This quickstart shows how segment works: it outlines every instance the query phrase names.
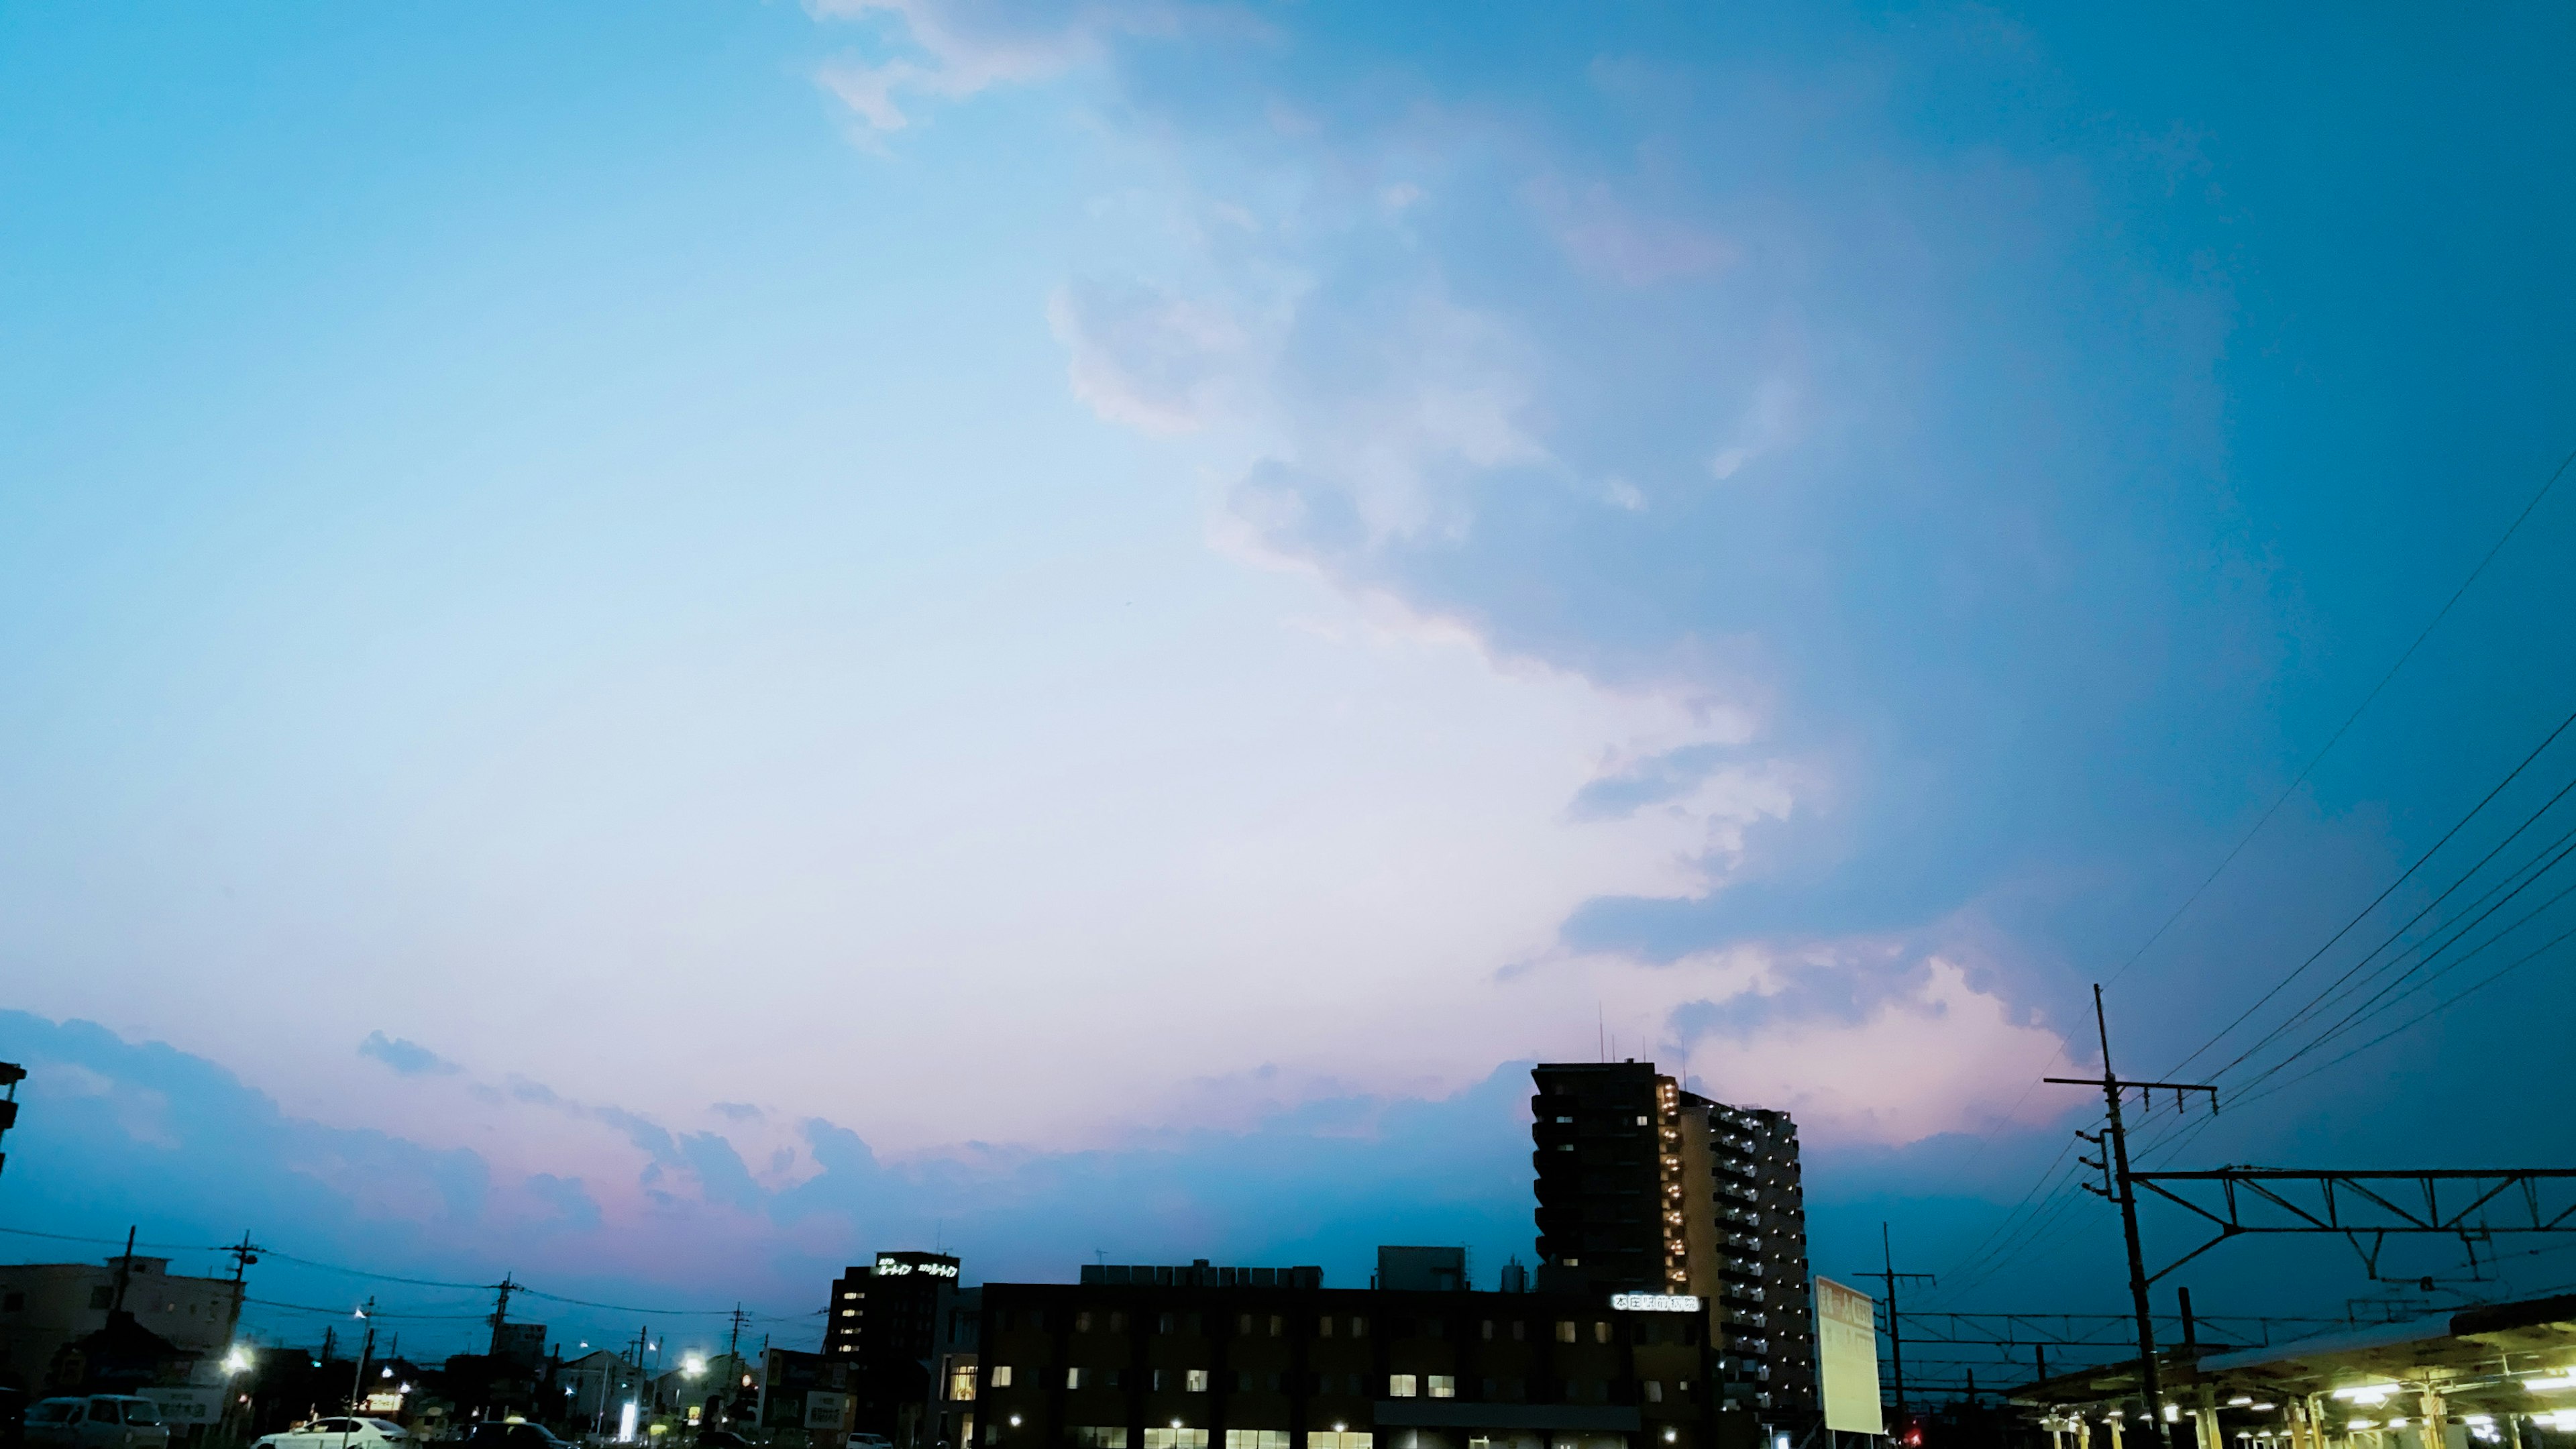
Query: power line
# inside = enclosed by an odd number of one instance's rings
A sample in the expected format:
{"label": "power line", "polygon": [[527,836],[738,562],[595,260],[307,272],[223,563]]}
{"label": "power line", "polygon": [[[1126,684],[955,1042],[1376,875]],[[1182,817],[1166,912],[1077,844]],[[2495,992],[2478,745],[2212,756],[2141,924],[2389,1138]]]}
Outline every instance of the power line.
{"label": "power line", "polygon": [[[2576,725],[2576,712],[2572,712],[2553,729],[2510,771],[2403,872],[2295,968],[2270,988],[2235,1019],[2170,1069],[2178,1072],[2234,1031],[2312,966],[2418,872],[2445,846],[2507,788],[2572,725]],[[2576,778],[2569,783],[2495,848],[2500,850],[2543,814],[2572,788],[2576,788]],[[2447,890],[2442,897],[2437,897],[2433,905],[2449,895]],[[2249,1050],[2259,1049],[2263,1042],[2258,1041],[2255,1048]],[[2482,859],[2478,864],[2481,868],[2486,862]],[[2275,1027],[2275,1034],[2283,1028]],[[2496,852],[2490,851],[2488,859]],[[2479,867],[2472,867],[2471,874]]]}
{"label": "power line", "polygon": [[2544,481],[2498,539],[2370,691],[2248,831],[2235,844],[2208,875],[2104,984],[2115,984],[2191,908],[2306,781],[2437,628],[2576,461],[2576,451],[2571,451]]}

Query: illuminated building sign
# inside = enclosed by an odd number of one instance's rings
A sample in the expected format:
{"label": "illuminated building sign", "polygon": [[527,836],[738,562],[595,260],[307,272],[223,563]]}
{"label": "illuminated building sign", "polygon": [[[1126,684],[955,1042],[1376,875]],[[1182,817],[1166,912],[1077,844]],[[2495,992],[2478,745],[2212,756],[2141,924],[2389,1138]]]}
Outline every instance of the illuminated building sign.
{"label": "illuminated building sign", "polygon": [[907,1261],[889,1256],[881,1256],[876,1259],[874,1270],[878,1276],[900,1276],[918,1273],[932,1276],[954,1278],[959,1275],[959,1266],[954,1262],[926,1261]]}
{"label": "illuminated building sign", "polygon": [[1693,1313],[1702,1310],[1702,1301],[1699,1296],[1688,1294],[1619,1293],[1609,1296],[1610,1307],[1620,1311]]}

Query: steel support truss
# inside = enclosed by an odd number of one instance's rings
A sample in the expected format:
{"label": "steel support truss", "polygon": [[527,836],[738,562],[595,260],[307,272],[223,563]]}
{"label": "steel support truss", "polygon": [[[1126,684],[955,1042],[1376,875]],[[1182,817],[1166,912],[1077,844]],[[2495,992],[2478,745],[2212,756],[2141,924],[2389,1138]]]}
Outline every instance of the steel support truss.
{"label": "steel support truss", "polygon": [[2216,1235],[2149,1277],[2158,1281],[2217,1245],[2246,1234],[2340,1234],[2350,1241],[2376,1280],[2381,1249],[2390,1235],[2439,1235],[2460,1237],[2475,1261],[2476,1245],[2495,1235],[2576,1231],[2576,1169],[2330,1171],[2234,1167],[2215,1170],[2131,1173],[2129,1182],[2190,1212],[2216,1228]]}

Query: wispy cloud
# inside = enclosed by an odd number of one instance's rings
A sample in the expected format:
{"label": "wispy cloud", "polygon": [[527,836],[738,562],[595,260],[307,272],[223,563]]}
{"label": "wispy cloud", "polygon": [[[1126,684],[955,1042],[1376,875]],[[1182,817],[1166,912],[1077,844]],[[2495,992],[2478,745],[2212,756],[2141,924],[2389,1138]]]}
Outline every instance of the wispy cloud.
{"label": "wispy cloud", "polygon": [[381,1030],[370,1034],[358,1046],[358,1055],[381,1062],[395,1072],[405,1076],[454,1075],[463,1070],[459,1065],[414,1042],[401,1038],[388,1038]]}

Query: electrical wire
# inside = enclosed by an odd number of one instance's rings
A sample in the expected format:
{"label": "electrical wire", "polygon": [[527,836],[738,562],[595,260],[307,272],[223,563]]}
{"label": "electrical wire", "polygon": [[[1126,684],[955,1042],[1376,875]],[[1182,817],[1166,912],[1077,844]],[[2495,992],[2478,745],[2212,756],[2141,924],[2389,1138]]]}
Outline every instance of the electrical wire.
{"label": "electrical wire", "polygon": [[[2403,872],[2295,968],[2270,988],[2234,1020],[2185,1057],[2164,1075],[2175,1076],[2245,1022],[2312,966],[2409,880],[2507,788],[2576,721],[2576,710],[2565,718],[2481,799]],[[2576,778],[2571,781],[2495,848],[2499,851],[2576,785]]]}
{"label": "electrical wire", "polygon": [[2382,677],[2248,831],[2231,848],[2208,875],[2125,962],[2103,984],[2107,986],[2116,983],[2182,918],[2290,799],[2382,693],[2479,578],[2576,461],[2576,451],[2571,451],[2552,471],[2505,530]]}

